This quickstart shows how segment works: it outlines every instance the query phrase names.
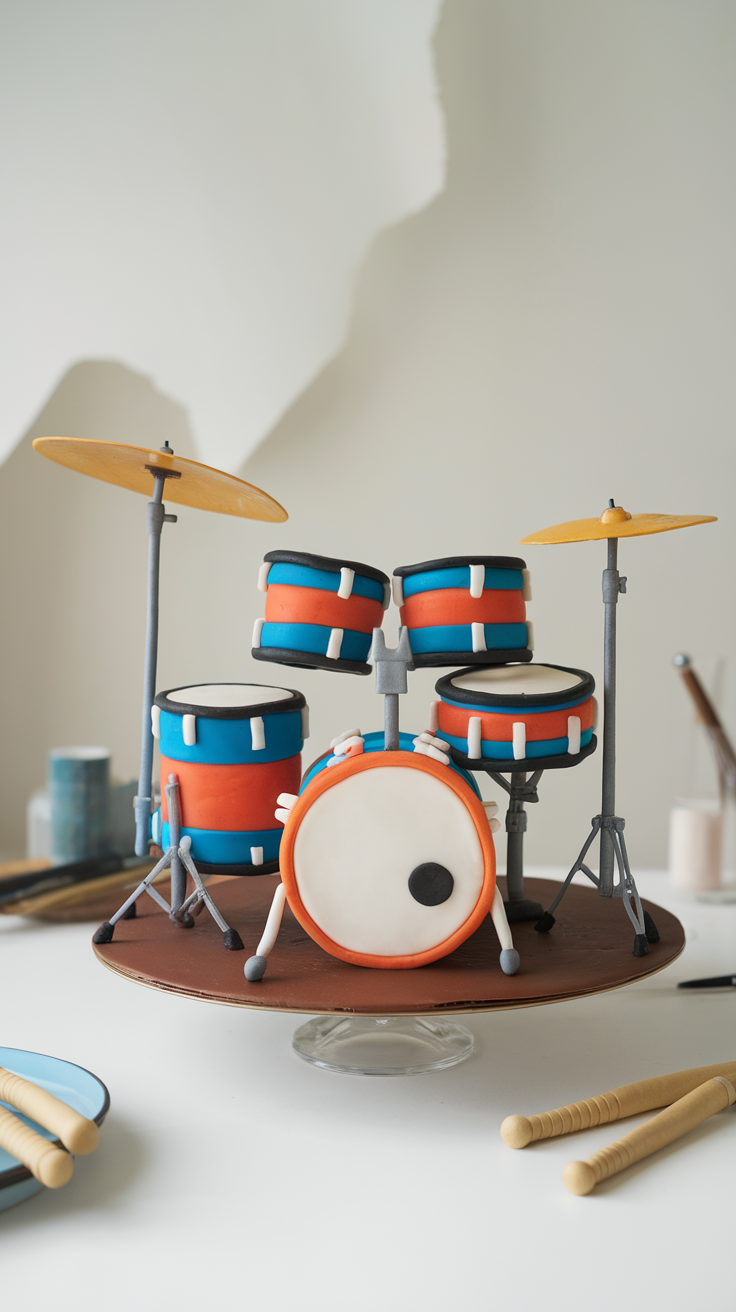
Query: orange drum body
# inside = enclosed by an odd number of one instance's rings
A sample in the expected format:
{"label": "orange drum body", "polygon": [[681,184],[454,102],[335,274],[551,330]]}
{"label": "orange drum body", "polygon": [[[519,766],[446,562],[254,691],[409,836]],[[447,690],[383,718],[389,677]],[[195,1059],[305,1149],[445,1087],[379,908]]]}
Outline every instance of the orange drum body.
{"label": "orange drum body", "polygon": [[356,757],[322,758],[310,771],[285,826],[280,853],[280,868],[288,903],[306,932],[332,956],[362,966],[394,969],[419,967],[449,954],[474,932],[491,909],[495,888],[495,853],[489,822],[472,779],[461,769],[412,752],[410,735],[401,735],[401,751],[383,752],[383,734],[370,734],[365,737],[365,751]]}

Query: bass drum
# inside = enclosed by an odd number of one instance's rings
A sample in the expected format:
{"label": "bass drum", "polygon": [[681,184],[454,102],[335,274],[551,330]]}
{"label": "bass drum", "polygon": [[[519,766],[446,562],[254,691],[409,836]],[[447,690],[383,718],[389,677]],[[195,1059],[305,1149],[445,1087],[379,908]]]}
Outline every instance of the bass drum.
{"label": "bass drum", "polygon": [[381,968],[416,968],[449,954],[474,932],[491,909],[495,888],[495,852],[488,819],[473,783],[457,768],[405,750],[367,752],[322,769],[323,760],[311,771],[285,826],[280,853],[280,868],[288,903],[308,935],[333,956],[356,965]]}

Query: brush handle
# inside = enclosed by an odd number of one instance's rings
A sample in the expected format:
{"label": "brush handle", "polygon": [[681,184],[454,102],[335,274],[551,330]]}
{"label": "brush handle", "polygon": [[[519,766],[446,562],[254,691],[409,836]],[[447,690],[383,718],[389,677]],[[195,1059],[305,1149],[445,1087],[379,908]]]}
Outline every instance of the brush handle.
{"label": "brush handle", "polygon": [[721,722],[713,705],[694,670],[689,666],[681,666],[680,671],[681,677],[689,692],[697,710],[701,722],[708,727],[722,728]]}
{"label": "brush handle", "polygon": [[74,1162],[70,1154],[44,1138],[17,1118],[12,1112],[0,1107],[0,1147],[23,1163],[38,1181],[49,1188],[58,1188],[68,1183],[73,1174]]}
{"label": "brush handle", "polygon": [[0,1100],[7,1102],[54,1134],[72,1154],[85,1155],[95,1150],[99,1140],[99,1130],[94,1121],[88,1119],[44,1089],[0,1067]]}
{"label": "brush handle", "polygon": [[720,1075],[736,1083],[736,1061],[685,1070],[622,1086],[609,1092],[527,1118],[519,1115],[506,1117],[501,1127],[501,1137],[508,1147],[522,1148],[533,1142],[604,1124],[670,1104],[695,1089],[708,1079]]}
{"label": "brush handle", "polygon": [[587,1195],[598,1184],[678,1139],[719,1111],[736,1102],[736,1089],[730,1081],[722,1076],[716,1076],[689,1093],[623,1138],[603,1148],[584,1161],[569,1162],[563,1172],[563,1182],[569,1191],[578,1195]]}

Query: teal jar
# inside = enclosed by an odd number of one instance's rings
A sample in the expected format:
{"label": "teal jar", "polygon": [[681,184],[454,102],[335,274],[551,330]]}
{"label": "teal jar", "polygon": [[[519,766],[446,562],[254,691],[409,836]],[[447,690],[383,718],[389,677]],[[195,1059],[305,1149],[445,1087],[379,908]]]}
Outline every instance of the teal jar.
{"label": "teal jar", "polygon": [[54,864],[63,864],[108,854],[110,845],[110,751],[101,747],[62,747],[49,751],[49,790],[51,805],[51,856]]}

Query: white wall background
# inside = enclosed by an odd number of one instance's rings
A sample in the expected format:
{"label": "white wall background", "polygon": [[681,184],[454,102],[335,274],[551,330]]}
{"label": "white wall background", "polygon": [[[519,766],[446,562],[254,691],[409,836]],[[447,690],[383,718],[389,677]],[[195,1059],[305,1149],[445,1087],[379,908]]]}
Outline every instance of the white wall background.
{"label": "white wall background", "polygon": [[64,0],[9,0],[0,10],[0,168],[6,200],[2,213],[0,349],[5,366],[0,457],[12,448],[59,377],[78,359],[116,359],[151,374],[161,389],[186,400],[199,458],[219,467],[236,469],[335,350],[345,334],[353,275],[377,231],[425,204],[442,186],[445,144],[432,66],[431,39],[441,0],[349,0]]}
{"label": "white wall background", "polygon": [[[364,560],[383,569],[455,551],[515,554],[520,536],[553,522],[600,513],[610,495],[629,509],[717,514],[717,524],[624,543],[619,558],[630,587],[619,608],[619,800],[635,865],[664,864],[669,803],[683,788],[711,788],[713,779],[670,657],[688,649],[709,676],[719,669],[723,711],[736,733],[733,497],[736,12],[716,0],[446,0],[436,38],[437,73],[448,133],[448,180],[441,197],[379,238],[360,272],[346,346],[291,408],[240,472],[284,503],[292,518],[284,526],[263,526],[181,510],[179,524],[165,529],[160,687],[191,680],[250,679],[302,687],[312,705],[314,755],[343,727],[377,727],[381,711],[370,680],[266,666],[249,657],[251,627],[263,604],[254,586],[258,562],[270,547],[289,547]],[[53,466],[31,453],[30,438],[45,431],[144,442],[167,438],[184,454],[195,451],[185,395],[172,400],[139,373],[114,362],[82,362],[66,376],[0,475],[0,523],[7,566],[0,584],[5,630],[2,689],[6,741],[0,791],[0,821],[6,849],[21,846],[25,797],[43,779],[45,750],[58,741],[107,741],[122,772],[136,773],[144,611],[145,501]],[[603,545],[526,548],[532,574],[538,658],[601,672]],[[562,864],[575,855],[598,804],[600,759],[594,757],[576,770],[547,774],[528,834],[529,860]],[[436,675],[420,670],[402,707],[404,726],[421,729]]]}

